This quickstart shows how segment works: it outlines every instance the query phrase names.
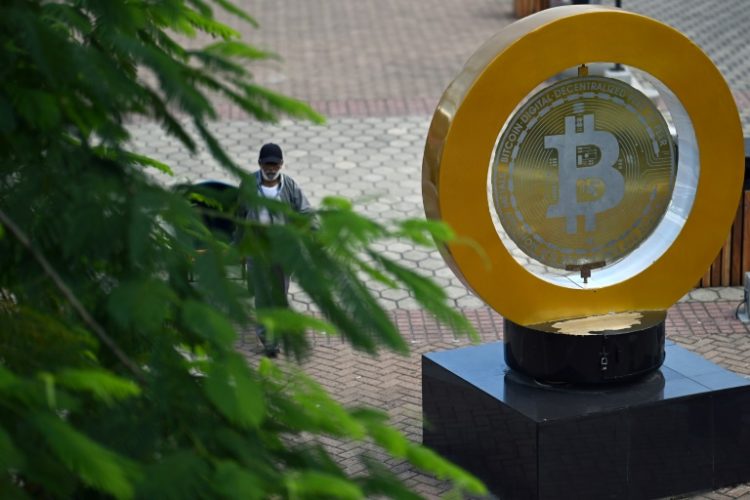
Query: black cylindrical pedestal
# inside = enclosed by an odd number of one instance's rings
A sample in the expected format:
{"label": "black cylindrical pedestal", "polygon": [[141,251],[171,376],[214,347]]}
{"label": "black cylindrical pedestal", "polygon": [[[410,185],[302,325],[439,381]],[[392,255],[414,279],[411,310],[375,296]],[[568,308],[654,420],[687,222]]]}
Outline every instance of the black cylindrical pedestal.
{"label": "black cylindrical pedestal", "polygon": [[552,322],[525,327],[506,319],[504,325],[505,361],[509,367],[544,383],[592,384],[631,380],[657,369],[664,362],[665,326],[666,312],[650,312],[642,312],[642,317],[637,325],[617,330],[605,331],[595,331],[584,335],[558,333]]}

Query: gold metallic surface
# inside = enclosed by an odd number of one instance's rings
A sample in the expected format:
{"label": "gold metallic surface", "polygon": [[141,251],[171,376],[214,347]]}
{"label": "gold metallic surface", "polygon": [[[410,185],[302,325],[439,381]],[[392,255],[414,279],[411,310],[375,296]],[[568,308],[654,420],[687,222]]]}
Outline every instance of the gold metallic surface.
{"label": "gold metallic surface", "polygon": [[564,80],[545,88],[533,96],[510,118],[496,148],[492,171],[493,199],[501,224],[510,237],[524,253],[545,265],[561,269],[598,262],[610,264],[630,253],[650,235],[663,216],[671,199],[676,171],[675,151],[667,123],[657,108],[645,95],[619,80],[601,77],[586,76]]}
{"label": "gold metallic surface", "polygon": [[[522,325],[615,312],[667,309],[696,283],[723,244],[735,213],[741,189],[744,166],[743,138],[736,106],[724,79],[708,57],[684,35],[661,23],[640,15],[602,6],[569,6],[548,9],[516,22],[501,31],[475,53],[441,99],[429,129],[423,165],[423,196],[427,217],[448,222],[461,237],[472,240],[484,250],[457,241],[440,250],[451,268],[478,296],[505,317]],[[567,68],[600,61],[617,62],[643,70],[662,82],[677,96],[692,123],[698,148],[700,170],[695,199],[683,227],[670,247],[639,274],[610,286],[584,289],[561,287],[533,275],[514,259],[495,231],[486,194],[488,170],[497,138],[516,106],[541,83]]]}
{"label": "gold metallic surface", "polygon": [[627,312],[599,315],[559,321],[551,325],[558,333],[570,335],[590,335],[599,332],[613,332],[632,328],[640,325],[643,318],[643,312],[635,312],[631,311]]}

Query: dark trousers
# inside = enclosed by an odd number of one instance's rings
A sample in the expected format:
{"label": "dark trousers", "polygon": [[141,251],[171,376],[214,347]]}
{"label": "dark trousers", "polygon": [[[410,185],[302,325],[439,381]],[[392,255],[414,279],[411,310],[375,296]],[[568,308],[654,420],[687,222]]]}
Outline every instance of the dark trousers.
{"label": "dark trousers", "polygon": [[[254,296],[256,310],[266,308],[289,308],[288,293],[290,281],[289,277],[279,265],[265,266],[248,258],[247,265],[247,271],[248,289]],[[273,337],[268,338],[264,327],[259,322],[256,327],[256,334],[267,352],[278,352],[278,339]]]}

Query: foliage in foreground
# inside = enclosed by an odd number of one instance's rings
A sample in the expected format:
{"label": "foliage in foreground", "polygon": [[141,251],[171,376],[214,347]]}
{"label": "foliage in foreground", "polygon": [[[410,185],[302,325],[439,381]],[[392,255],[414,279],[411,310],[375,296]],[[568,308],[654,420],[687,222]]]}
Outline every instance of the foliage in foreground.
{"label": "foliage in foreground", "polygon": [[[0,32],[3,48],[0,64],[0,419],[0,497],[235,498],[357,498],[369,495],[412,496],[406,487],[376,461],[363,456],[366,472],[349,478],[316,441],[299,437],[325,435],[374,442],[392,455],[456,483],[458,490],[483,491],[477,480],[394,431],[379,411],[342,408],[300,371],[283,372],[269,359],[252,368],[233,348],[238,328],[250,328],[256,317],[282,336],[288,351],[303,357],[308,348],[303,332],[311,328],[341,335],[358,348],[374,353],[381,346],[400,351],[407,350],[396,329],[359,279],[362,272],[390,285],[404,284],[437,318],[467,330],[467,322],[447,308],[440,288],[369,249],[375,239],[397,235],[423,242],[450,237],[442,226],[410,220],[385,228],[354,213],[345,200],[328,199],[318,215],[321,229],[312,232],[310,221],[298,216],[289,227],[254,228],[236,249],[213,237],[185,198],[152,182],[143,169],[169,167],[127,150],[126,117],[141,115],[157,121],[191,151],[197,146],[175,113],[186,118],[212,153],[229,171],[242,175],[212,135],[206,122],[215,116],[208,95],[230,99],[259,120],[272,120],[280,113],[316,120],[320,118],[305,105],[254,85],[244,64],[270,55],[238,41],[236,32],[215,20],[209,4],[201,0],[75,0],[61,1],[7,0],[0,8]],[[324,320],[281,310],[251,312],[243,285],[227,278],[227,267],[243,256],[282,264],[296,271],[298,281],[324,314]],[[202,49],[185,49],[174,38],[203,32],[217,40]],[[225,0],[211,3],[253,24],[253,20]]]}

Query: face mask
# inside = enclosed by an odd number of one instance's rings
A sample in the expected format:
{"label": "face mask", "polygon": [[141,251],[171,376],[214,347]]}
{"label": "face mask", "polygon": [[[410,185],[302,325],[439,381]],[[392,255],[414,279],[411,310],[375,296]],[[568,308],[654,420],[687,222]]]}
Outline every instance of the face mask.
{"label": "face mask", "polygon": [[281,173],[280,169],[276,171],[277,172],[271,174],[267,174],[266,171],[261,169],[261,173],[264,180],[269,181],[274,181],[279,178],[279,177]]}

